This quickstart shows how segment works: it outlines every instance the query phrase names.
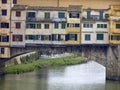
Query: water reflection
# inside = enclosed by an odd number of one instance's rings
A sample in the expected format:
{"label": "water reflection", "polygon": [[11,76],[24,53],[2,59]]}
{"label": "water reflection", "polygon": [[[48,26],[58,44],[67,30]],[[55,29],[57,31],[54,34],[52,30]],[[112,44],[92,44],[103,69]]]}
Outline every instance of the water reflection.
{"label": "water reflection", "polygon": [[98,64],[94,62],[87,62],[89,63],[78,65],[76,65],[64,67],[56,67],[49,69],[44,69],[37,71],[23,74],[19,75],[7,75],[3,77],[0,78],[0,90],[120,90],[120,84],[119,82],[115,82],[109,81],[105,82],[105,68],[99,64]]}
{"label": "water reflection", "polygon": [[88,62],[90,63],[80,65],[70,66],[65,68],[64,73],[64,75],[63,73],[61,77],[58,73],[60,73],[61,72],[57,71],[57,74],[53,72],[55,71],[52,69],[53,70],[49,70],[48,82],[49,90],[104,90],[105,88],[105,68],[99,64],[98,64],[94,62]]}

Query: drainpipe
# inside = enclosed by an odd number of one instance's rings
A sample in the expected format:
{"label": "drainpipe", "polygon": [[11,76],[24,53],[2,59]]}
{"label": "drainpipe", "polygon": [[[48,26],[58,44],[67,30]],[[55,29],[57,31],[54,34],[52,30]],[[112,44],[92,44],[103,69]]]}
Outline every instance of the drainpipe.
{"label": "drainpipe", "polygon": [[57,7],[59,7],[59,1],[61,0],[57,0]]}

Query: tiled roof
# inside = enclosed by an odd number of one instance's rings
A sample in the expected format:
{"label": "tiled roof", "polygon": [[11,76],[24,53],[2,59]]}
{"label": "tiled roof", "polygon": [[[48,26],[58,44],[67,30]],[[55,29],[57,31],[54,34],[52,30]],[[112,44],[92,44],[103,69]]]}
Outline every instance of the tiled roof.
{"label": "tiled roof", "polygon": [[69,11],[81,11],[82,7],[82,5],[69,5],[68,10]]}
{"label": "tiled roof", "polygon": [[12,7],[12,10],[25,10],[27,6],[28,5],[14,5],[14,7]]}
{"label": "tiled roof", "polygon": [[14,10],[26,10],[24,9],[31,10],[41,10],[46,11],[44,10],[53,11],[66,11],[68,9],[65,7],[44,7],[38,6],[34,6],[20,5],[16,5],[11,9]]}
{"label": "tiled roof", "polygon": [[98,9],[86,8],[88,9],[83,9],[83,11],[93,11],[91,10],[98,11],[108,11],[109,9],[110,8],[106,9]]}
{"label": "tiled roof", "polygon": [[68,9],[65,7],[47,7],[35,6],[30,6],[29,5],[28,10],[43,10],[56,11],[66,11]]}

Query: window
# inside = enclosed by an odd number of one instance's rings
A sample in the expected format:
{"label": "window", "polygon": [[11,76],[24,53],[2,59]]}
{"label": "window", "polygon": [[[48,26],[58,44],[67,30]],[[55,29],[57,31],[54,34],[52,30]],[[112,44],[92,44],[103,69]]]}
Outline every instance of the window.
{"label": "window", "polygon": [[103,40],[104,38],[103,34],[97,34],[97,40]]}
{"label": "window", "polygon": [[26,28],[29,28],[32,29],[30,28],[35,29],[36,28],[36,24],[30,23],[26,25]]}
{"label": "window", "polygon": [[93,24],[85,23],[83,25],[84,28],[93,28]]}
{"label": "window", "polygon": [[23,36],[21,35],[13,35],[12,39],[13,38],[12,40],[15,41],[23,41]]}
{"label": "window", "polygon": [[104,24],[101,24],[101,28],[104,28]]}
{"label": "window", "polygon": [[5,52],[5,48],[0,48],[0,54],[4,54]]}
{"label": "window", "polygon": [[69,38],[70,40],[74,40],[77,41],[77,34],[69,34]]}
{"label": "window", "polygon": [[48,35],[43,35],[43,39],[46,40],[50,40],[50,36]]}
{"label": "window", "polygon": [[90,24],[90,28],[93,28],[93,24]]}
{"label": "window", "polygon": [[97,28],[107,28],[107,24],[97,24]]}
{"label": "window", "polygon": [[71,12],[73,13],[69,13],[69,18],[80,18],[80,14],[75,12]]}
{"label": "window", "polygon": [[27,17],[30,18],[35,18],[35,12],[27,12]]}
{"label": "window", "polygon": [[68,22],[67,27],[80,27],[80,24],[78,23],[69,23]]}
{"label": "window", "polygon": [[104,28],[107,28],[107,24],[104,24]]}
{"label": "window", "polygon": [[116,24],[116,29],[120,29],[120,24]]}
{"label": "window", "polygon": [[120,40],[120,36],[111,36],[111,40]]}
{"label": "window", "polygon": [[80,27],[80,24],[76,23],[75,26],[76,27]]}
{"label": "window", "polygon": [[41,35],[26,35],[25,38],[27,40],[41,40]]}
{"label": "window", "polygon": [[1,23],[1,28],[9,28],[9,23]]}
{"label": "window", "polygon": [[59,18],[65,18],[65,13],[63,12],[59,12],[58,15]]}
{"label": "window", "polygon": [[36,40],[41,40],[41,35],[36,35],[35,38],[36,36]]}
{"label": "window", "polygon": [[97,24],[97,28],[100,28],[100,24]]}
{"label": "window", "polygon": [[13,4],[17,4],[17,0],[13,0]]}
{"label": "window", "polygon": [[34,40],[35,38],[35,36],[33,35],[26,35],[26,40]]}
{"label": "window", "polygon": [[7,0],[2,0],[2,4],[6,4],[7,2]]}
{"label": "window", "polygon": [[83,24],[84,29],[86,26],[87,28],[87,24]]}
{"label": "window", "polygon": [[5,16],[7,15],[7,9],[2,9],[2,15]]}
{"label": "window", "polygon": [[85,34],[85,40],[87,41],[91,40],[91,38],[90,34]]}
{"label": "window", "polygon": [[37,29],[41,29],[41,24],[39,22],[37,25]]}
{"label": "window", "polygon": [[20,11],[16,11],[16,17],[21,17],[21,12]]}
{"label": "window", "polygon": [[45,19],[50,19],[50,13],[49,12],[45,12]]}
{"label": "window", "polygon": [[49,24],[45,24],[44,27],[45,29],[49,29]]}
{"label": "window", "polygon": [[0,36],[0,42],[9,42],[9,36]]}
{"label": "window", "polygon": [[66,27],[66,23],[62,23],[61,26],[62,29],[65,29]]}
{"label": "window", "polygon": [[59,23],[54,23],[54,28],[57,29],[59,28]]}
{"label": "window", "polygon": [[72,23],[67,23],[67,27],[74,27],[74,24]]}
{"label": "window", "polygon": [[16,29],[20,29],[21,27],[21,23],[20,22],[16,22],[15,25]]}

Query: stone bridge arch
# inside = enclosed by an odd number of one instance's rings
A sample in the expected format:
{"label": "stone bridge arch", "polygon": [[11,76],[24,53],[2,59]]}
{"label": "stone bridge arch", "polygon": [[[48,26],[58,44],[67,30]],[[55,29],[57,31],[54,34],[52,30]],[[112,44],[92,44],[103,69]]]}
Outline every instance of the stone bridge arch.
{"label": "stone bridge arch", "polygon": [[77,54],[83,56],[87,58],[87,60],[93,60],[106,67],[106,79],[119,80],[120,80],[120,45],[102,45],[104,46],[98,45],[79,45],[81,46],[75,45],[61,46],[57,45],[59,46],[55,45],[56,46],[52,45],[47,45],[45,46],[28,46],[21,48],[16,47],[12,48],[11,48],[10,52],[11,50],[11,58],[15,56],[23,54],[28,52],[39,51],[55,51],[53,50],[59,51],[72,53]]}

